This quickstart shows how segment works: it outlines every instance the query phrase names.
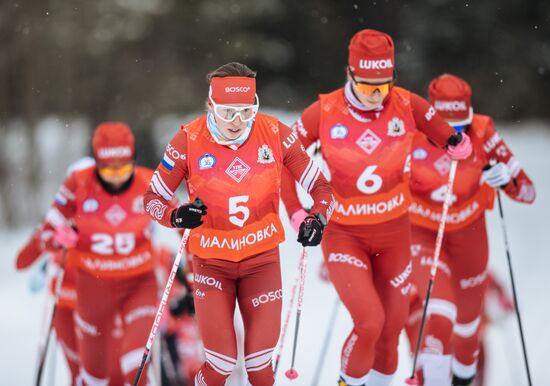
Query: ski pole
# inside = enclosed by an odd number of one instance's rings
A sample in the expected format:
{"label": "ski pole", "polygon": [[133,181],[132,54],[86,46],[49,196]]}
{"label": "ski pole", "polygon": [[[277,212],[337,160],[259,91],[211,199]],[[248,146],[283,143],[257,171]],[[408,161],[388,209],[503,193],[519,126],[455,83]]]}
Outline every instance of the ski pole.
{"label": "ski pole", "polygon": [[52,309],[49,320],[49,322],[45,340],[41,346],[39,350],[39,355],[38,366],[35,385],[40,386],[49,345],[49,342],[57,309],[58,302],[60,294],[65,271],[65,262],[67,253],[67,249],[63,249],[59,271],[57,275],[54,293],[54,297]]}
{"label": "ski pole", "polygon": [[508,265],[512,289],[514,304],[515,311],[518,323],[521,341],[524,360],[528,381],[528,385],[531,386],[532,384],[530,369],[528,361],[526,345],[523,331],[516,288],[515,283],[512,266],[510,249],[509,244],[505,222],[502,203],[501,198],[500,189],[497,189],[497,198],[501,223],[503,234],[505,246]]}
{"label": "ski pole", "polygon": [[301,315],[303,296],[305,284],[306,277],[307,263],[307,251],[305,246],[302,249],[301,261],[300,278],[300,282],[298,294],[297,305],[296,321],[294,335],[293,347],[291,364],[291,368],[285,372],[286,377],[291,380],[298,378],[298,373],[295,369],[295,363],[297,344],[299,329]]}
{"label": "ski pole", "polygon": [[431,264],[430,274],[422,316],[419,333],[417,339],[411,376],[405,380],[408,385],[418,385],[418,381],[415,377],[417,361],[423,336],[429,302],[434,281],[436,277],[438,264],[443,238],[448,209],[449,208],[452,195],[452,190],[456,173],[457,165],[457,160],[452,160],[444,203],[436,240],[435,248],[432,265]]}
{"label": "ski pole", "polygon": [[[185,251],[185,249],[190,233],[190,229],[185,229],[184,234],[180,243],[178,251],[175,258],[159,305],[157,311],[144,351],[141,362],[134,380],[133,386],[137,386],[144,368],[159,328],[162,317],[164,313],[170,292],[183,255]],[[203,205],[201,198],[196,198],[192,205],[199,207]]]}
{"label": "ski pole", "polygon": [[340,303],[340,300],[337,293],[336,295],[336,299],[332,309],[331,316],[326,334],[324,340],[319,359],[318,360],[313,381],[311,386],[317,386],[320,378],[327,351],[332,337]]}
{"label": "ski pole", "polygon": [[[299,282],[300,278],[300,270],[298,273],[293,284],[291,291],[291,295],[288,306],[286,315],[278,345],[277,352],[274,362],[274,373],[276,376],[277,372],[279,363],[282,353],[285,339],[293,307]],[[303,255],[301,255],[298,266],[299,270],[301,269]]]}

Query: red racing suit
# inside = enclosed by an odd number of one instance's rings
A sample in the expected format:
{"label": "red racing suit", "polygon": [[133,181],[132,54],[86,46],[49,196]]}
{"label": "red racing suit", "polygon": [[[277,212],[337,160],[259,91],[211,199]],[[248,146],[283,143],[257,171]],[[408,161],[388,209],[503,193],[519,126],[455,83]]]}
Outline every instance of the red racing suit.
{"label": "red racing suit", "polygon": [[[76,266],[76,312],[75,319],[81,363],[80,378],[85,386],[105,386],[117,376],[114,363],[121,367],[125,383],[132,384],[140,362],[146,340],[156,313],[157,293],[157,284],[153,270],[154,262],[150,228],[152,224],[150,218],[143,210],[143,196],[152,174],[150,169],[137,166],[127,189],[117,194],[110,193],[102,185],[97,175],[96,166],[73,172],[64,182],[47,217],[53,227],[59,221],[69,222],[75,225],[79,235],[78,244],[68,252],[68,264]],[[121,336],[117,339],[112,332],[121,331]],[[142,378],[146,379],[146,369]]]}
{"label": "red racing suit", "polygon": [[[437,276],[428,308],[428,318],[419,364],[423,368],[426,385],[431,384],[431,371],[442,371],[440,378],[433,380],[434,384],[441,383],[448,373],[441,368],[452,364],[452,371],[458,377],[467,379],[475,376],[476,360],[480,342],[479,330],[484,294],[487,283],[488,243],[484,212],[493,208],[494,189],[481,181],[484,167],[494,161],[505,163],[511,171],[512,179],[503,190],[511,198],[519,202],[532,203],[536,197],[533,184],[508,147],[495,130],[492,120],[486,116],[475,114],[471,125],[467,132],[471,139],[474,153],[467,159],[459,162],[455,179],[440,257]],[[424,136],[420,134],[414,140],[412,153],[411,186],[413,201],[409,209],[412,225],[413,278],[422,302],[426,293],[429,275],[448,177],[451,161],[445,152],[435,146]],[[440,365],[441,370],[430,370],[434,360],[441,361],[441,354],[449,359]]]}
{"label": "red racing suit", "polygon": [[154,174],[145,196],[145,209],[151,216],[165,226],[172,226],[170,219],[174,208],[170,203],[176,189],[185,179],[191,201],[199,196],[208,208],[203,224],[190,232],[189,249],[193,256],[195,309],[205,348],[206,360],[194,378],[197,385],[223,385],[236,364],[237,350],[233,319],[237,300],[243,317],[245,330],[245,365],[251,385],[273,385],[274,381],[271,359],[279,335],[282,297],[278,244],[284,240],[284,231],[278,215],[280,182],[283,164],[314,198],[313,212],[323,214],[328,220],[333,204],[331,189],[320,171],[307,155],[296,134],[275,118],[259,113],[255,118],[249,137],[243,144],[227,146],[216,143],[208,129],[205,115],[184,125],[167,146],[163,159]]}
{"label": "red racing suit", "polygon": [[[341,376],[349,385],[387,385],[397,368],[397,349],[399,334],[407,318],[411,268],[410,249],[410,227],[407,213],[410,200],[408,175],[410,167],[410,150],[413,138],[418,129],[430,136],[434,142],[443,148],[454,131],[423,98],[399,87],[393,87],[380,110],[362,111],[349,83],[343,88],[322,96],[303,112],[293,128],[306,148],[319,140],[323,161],[323,171],[333,187],[336,203],[332,219],[325,231],[322,247],[331,280],[354,321],[354,327],[343,346],[341,360]],[[290,178],[284,178],[283,199],[289,215],[301,207],[296,195],[295,185]]]}

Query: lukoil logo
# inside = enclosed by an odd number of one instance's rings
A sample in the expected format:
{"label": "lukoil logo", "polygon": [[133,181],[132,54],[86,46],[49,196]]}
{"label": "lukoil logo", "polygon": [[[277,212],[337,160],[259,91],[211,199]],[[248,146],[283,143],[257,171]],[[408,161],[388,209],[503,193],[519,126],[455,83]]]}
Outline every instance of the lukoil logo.
{"label": "lukoil logo", "polygon": [[393,64],[391,59],[377,60],[371,60],[361,59],[359,62],[359,68],[364,69],[384,69],[393,68]]}
{"label": "lukoil logo", "polygon": [[463,101],[435,101],[435,109],[441,111],[466,111],[467,109],[466,103]]}
{"label": "lukoil logo", "polygon": [[120,146],[118,147],[112,147],[100,148],[98,151],[98,158],[102,159],[105,158],[110,158],[129,157],[133,154],[129,146]]}
{"label": "lukoil logo", "polygon": [[229,86],[225,88],[225,92],[228,93],[245,93],[249,91],[250,91],[251,88],[248,86],[233,86],[229,87]]}
{"label": "lukoil logo", "polygon": [[267,293],[262,294],[257,297],[252,299],[252,303],[253,307],[257,307],[263,304],[274,301],[282,299],[282,289],[279,289],[275,291],[270,291]]}

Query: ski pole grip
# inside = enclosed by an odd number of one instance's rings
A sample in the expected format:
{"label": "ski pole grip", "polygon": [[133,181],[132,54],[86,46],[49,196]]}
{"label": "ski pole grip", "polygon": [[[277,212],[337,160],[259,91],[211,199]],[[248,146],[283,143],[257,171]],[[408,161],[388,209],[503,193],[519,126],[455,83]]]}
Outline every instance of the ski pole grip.
{"label": "ski pole grip", "polygon": [[193,201],[192,205],[196,208],[199,208],[203,206],[204,204],[204,202],[198,197]]}
{"label": "ski pole grip", "polygon": [[449,137],[447,141],[448,145],[453,146],[455,146],[459,144],[462,140],[462,133],[460,132],[456,132],[458,133],[453,134]]}

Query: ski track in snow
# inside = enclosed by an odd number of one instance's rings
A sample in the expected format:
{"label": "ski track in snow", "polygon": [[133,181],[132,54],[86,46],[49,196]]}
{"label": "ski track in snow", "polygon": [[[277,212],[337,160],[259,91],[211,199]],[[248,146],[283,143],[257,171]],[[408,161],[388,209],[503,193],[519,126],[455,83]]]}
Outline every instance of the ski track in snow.
{"label": "ski track in snow", "polygon": [[[541,123],[531,122],[528,128],[518,129],[518,125],[501,126],[500,132],[535,183],[537,190],[537,202],[532,206],[521,205],[504,198],[504,208],[520,305],[534,385],[544,385],[550,371],[545,366],[550,354],[550,337],[545,333],[550,314],[547,282],[550,271],[550,224],[547,219],[550,214],[550,150],[550,131]],[[31,227],[15,230],[2,229],[0,233],[0,248],[2,255],[0,262],[0,303],[2,310],[0,321],[1,344],[0,359],[2,378],[0,385],[13,386],[33,384],[44,301],[44,294],[32,294],[29,289],[30,270],[22,273],[15,272],[14,261],[16,253],[30,235]],[[292,382],[283,377],[290,364],[294,322],[294,314],[290,322],[276,385],[310,385],[312,380],[336,294],[332,287],[318,279],[318,271],[322,256],[319,248],[309,249],[308,268],[296,364],[300,377]],[[487,334],[489,366],[487,386],[527,385],[517,324],[514,316],[510,316],[500,324],[491,327]],[[320,378],[320,386],[335,385],[339,369],[339,357],[341,346],[352,325],[346,310],[340,306],[331,343]],[[510,289],[510,284],[502,234],[497,209],[487,215],[490,241],[490,265],[493,272]],[[287,235],[287,241],[281,245],[281,259],[285,296],[287,301],[296,273],[300,249],[282,208],[281,212]],[[400,386],[409,374],[411,365],[408,355],[408,345],[402,336],[400,347],[400,363],[393,385]],[[51,382],[51,366],[47,365],[44,385],[67,385],[67,371],[58,347],[56,362],[56,382]],[[157,237],[177,249],[177,238],[162,229]],[[236,372],[228,385],[245,385],[242,372]],[[291,123],[295,115],[288,112],[281,117],[285,123]],[[286,311],[286,300],[283,305],[283,318]]]}

